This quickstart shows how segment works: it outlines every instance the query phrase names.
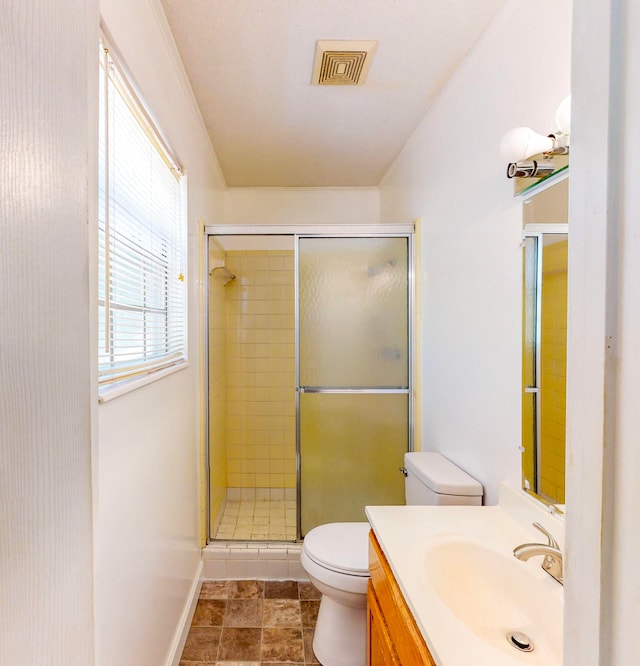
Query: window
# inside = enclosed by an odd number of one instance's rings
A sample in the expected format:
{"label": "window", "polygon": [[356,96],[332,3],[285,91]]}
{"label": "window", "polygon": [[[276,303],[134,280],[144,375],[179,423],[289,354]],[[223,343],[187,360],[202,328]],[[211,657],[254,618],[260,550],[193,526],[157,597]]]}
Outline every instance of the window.
{"label": "window", "polygon": [[104,387],[123,380],[140,377],[181,362],[186,359],[186,296],[184,278],[184,234],[182,222],[182,171],[112,55],[101,42],[100,51],[99,191],[99,283],[98,290],[99,312],[99,386]]}

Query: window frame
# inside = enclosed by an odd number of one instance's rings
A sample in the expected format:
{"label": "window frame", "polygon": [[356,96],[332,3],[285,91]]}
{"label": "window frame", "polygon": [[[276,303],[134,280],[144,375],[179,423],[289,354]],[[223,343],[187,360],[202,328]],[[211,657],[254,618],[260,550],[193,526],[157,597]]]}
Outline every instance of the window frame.
{"label": "window frame", "polygon": [[[98,350],[98,396],[101,403],[182,369],[188,367],[188,294],[185,281],[188,238],[186,223],[186,177],[180,164],[140,96],[119,55],[102,35],[99,44],[98,193],[97,220],[98,254],[97,280]],[[120,183],[113,173],[110,161],[116,151],[110,142],[114,124],[111,103],[118,104],[141,144],[140,152],[153,162],[153,176],[145,175],[135,179],[135,186],[122,195],[113,196],[109,186]],[[151,183],[170,180],[168,173],[176,180],[176,185],[161,191],[169,193],[168,223],[162,205],[158,216]],[[117,270],[123,271],[123,265],[130,271],[126,280],[119,276],[121,284],[128,283],[120,293],[113,284]],[[118,211],[120,238],[114,240],[116,224],[110,219]],[[118,325],[116,319],[123,314],[132,321]],[[131,195],[129,208],[120,205]],[[168,171],[159,168],[158,155]],[[114,303],[114,293],[119,293],[120,302]],[[138,191],[138,183],[147,180]],[[112,253],[120,255],[117,259],[111,258]],[[135,194],[142,195],[137,202]]]}

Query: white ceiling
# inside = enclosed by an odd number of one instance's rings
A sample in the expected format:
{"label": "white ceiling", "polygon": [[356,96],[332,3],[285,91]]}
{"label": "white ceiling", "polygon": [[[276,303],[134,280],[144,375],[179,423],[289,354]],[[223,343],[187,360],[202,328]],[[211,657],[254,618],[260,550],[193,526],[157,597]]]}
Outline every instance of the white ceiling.
{"label": "white ceiling", "polygon": [[[434,99],[488,24],[504,0],[161,0],[228,186],[254,187],[376,186],[392,163]],[[373,39],[378,42],[365,86],[311,86],[316,40]]]}

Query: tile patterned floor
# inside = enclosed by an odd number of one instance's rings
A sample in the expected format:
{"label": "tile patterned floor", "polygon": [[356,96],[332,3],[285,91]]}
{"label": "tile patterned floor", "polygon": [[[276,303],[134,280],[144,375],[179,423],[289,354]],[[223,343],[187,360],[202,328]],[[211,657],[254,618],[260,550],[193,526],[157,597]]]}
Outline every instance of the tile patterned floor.
{"label": "tile patterned floor", "polygon": [[296,541],[296,500],[251,499],[244,499],[237,501],[227,500],[221,521],[214,538],[225,540],[263,540]]}
{"label": "tile patterned floor", "polygon": [[312,641],[321,595],[310,582],[244,580],[240,581],[208,581],[204,582],[179,666],[303,666],[320,663],[313,656]]}

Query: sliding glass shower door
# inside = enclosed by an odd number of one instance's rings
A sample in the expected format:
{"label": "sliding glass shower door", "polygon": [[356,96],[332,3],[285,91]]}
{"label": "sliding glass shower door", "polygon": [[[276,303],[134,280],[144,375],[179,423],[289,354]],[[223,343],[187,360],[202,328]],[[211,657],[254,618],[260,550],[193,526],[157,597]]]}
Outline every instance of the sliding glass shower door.
{"label": "sliding glass shower door", "polygon": [[404,478],[398,471],[410,443],[410,237],[302,237],[298,238],[297,266],[298,340],[297,377],[300,535],[325,522],[365,520],[365,505],[404,503]]}
{"label": "sliding glass shower door", "polygon": [[523,436],[522,468],[524,486],[551,503],[565,504],[566,358],[567,312],[568,235],[564,233],[529,232],[525,229],[523,248],[523,406],[522,414]]}

